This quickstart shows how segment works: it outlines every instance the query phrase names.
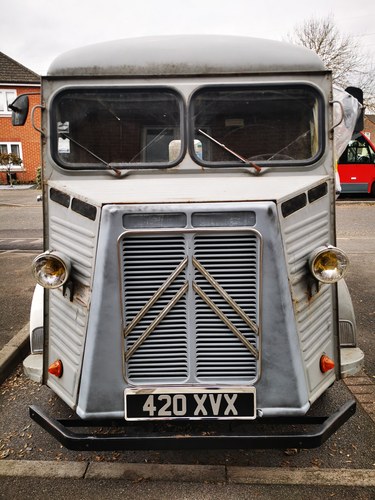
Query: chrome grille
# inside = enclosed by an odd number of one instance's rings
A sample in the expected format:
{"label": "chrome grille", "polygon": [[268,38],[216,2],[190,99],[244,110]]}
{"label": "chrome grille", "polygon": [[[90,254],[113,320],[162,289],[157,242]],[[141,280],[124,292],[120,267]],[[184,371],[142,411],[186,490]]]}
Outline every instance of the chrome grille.
{"label": "chrome grille", "polygon": [[172,232],[128,231],[122,236],[120,243],[123,283],[123,297],[126,377],[131,384],[173,383],[250,383],[256,379],[259,359],[258,312],[260,242],[259,234],[253,230],[238,232],[231,230],[197,230],[191,229]]}
{"label": "chrome grille", "polygon": [[[122,250],[124,275],[124,308],[126,325],[131,325],[139,313],[185,258],[185,244],[183,235],[164,236],[146,235],[144,236],[130,236],[123,240]],[[152,334],[148,335],[142,344],[127,361],[127,375],[130,381],[168,380],[172,378],[177,382],[185,380],[188,374],[187,359],[187,337],[186,296],[183,296],[172,308],[166,317],[153,329]],[[183,285],[186,280],[185,269],[176,278],[160,297],[127,333],[125,331],[125,350],[131,353],[135,344],[147,330]]]}
{"label": "chrome grille", "polygon": [[[251,328],[219,293],[197,269],[195,273],[195,282],[216,305],[249,342],[253,346],[257,346],[256,330],[257,314],[257,240],[254,234],[242,235],[197,235],[195,239],[195,257],[204,268],[227,293],[230,297],[252,321],[255,327]],[[197,377],[201,380],[214,380],[224,376],[229,379],[251,380],[256,377],[256,356],[249,356],[249,350],[244,344],[226,325],[200,296],[196,296],[196,351]]]}

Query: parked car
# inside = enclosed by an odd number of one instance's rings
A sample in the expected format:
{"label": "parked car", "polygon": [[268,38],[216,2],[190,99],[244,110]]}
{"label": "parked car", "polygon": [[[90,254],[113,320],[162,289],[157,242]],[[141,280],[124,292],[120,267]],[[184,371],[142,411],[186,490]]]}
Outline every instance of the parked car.
{"label": "parked car", "polygon": [[362,131],[353,135],[339,161],[338,168],[340,178],[342,193],[369,193],[375,197],[375,146]]}

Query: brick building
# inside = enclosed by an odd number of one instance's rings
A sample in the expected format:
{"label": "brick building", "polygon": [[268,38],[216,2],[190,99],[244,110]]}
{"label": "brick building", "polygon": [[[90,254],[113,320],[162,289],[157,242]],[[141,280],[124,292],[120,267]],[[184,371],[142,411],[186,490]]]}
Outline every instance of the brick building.
{"label": "brick building", "polygon": [[[38,95],[29,95],[30,103],[30,110],[36,105],[40,103],[40,78],[37,74],[1,52],[0,53],[0,153],[13,153],[19,156],[22,160],[22,165],[14,165],[10,167],[12,178],[22,183],[27,183],[34,182],[36,178],[38,168],[41,164],[40,139],[40,135],[33,127],[29,116],[24,126],[18,127],[12,126],[11,115],[8,105],[13,102],[18,95],[28,93],[34,93]],[[6,167],[0,165],[0,184],[5,184],[9,183]],[[40,113],[36,111],[36,125],[40,127]]]}
{"label": "brick building", "polygon": [[374,144],[375,142],[375,115],[365,115],[364,120],[364,132]]}

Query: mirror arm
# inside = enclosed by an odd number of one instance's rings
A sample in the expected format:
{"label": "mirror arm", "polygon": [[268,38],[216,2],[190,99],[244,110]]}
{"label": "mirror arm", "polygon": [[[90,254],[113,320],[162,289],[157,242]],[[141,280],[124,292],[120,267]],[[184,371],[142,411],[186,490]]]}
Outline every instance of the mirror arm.
{"label": "mirror arm", "polygon": [[31,123],[34,129],[38,132],[43,136],[44,136],[44,133],[42,129],[36,126],[35,121],[35,112],[37,109],[41,109],[41,110],[45,109],[45,106],[41,105],[36,105],[32,108],[31,115]]}

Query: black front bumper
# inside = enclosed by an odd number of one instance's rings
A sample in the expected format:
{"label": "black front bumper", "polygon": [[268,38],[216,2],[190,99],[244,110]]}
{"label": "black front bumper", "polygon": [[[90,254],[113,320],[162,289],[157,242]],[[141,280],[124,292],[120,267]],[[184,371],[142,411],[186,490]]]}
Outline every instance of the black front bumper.
{"label": "black front bumper", "polygon": [[[46,413],[34,406],[29,407],[30,417],[68,449],[75,450],[97,451],[171,449],[258,449],[315,448],[321,445],[356,412],[356,404],[354,400],[344,403],[333,415],[322,417],[309,416],[299,417],[265,418],[245,423],[234,422],[230,423],[224,422],[188,422],[180,423],[164,422],[155,424],[151,422],[146,424],[142,422],[129,423],[124,420],[107,421],[73,419],[63,419],[57,420],[49,417]],[[72,432],[72,428],[91,428],[100,428],[100,433]],[[110,434],[115,428],[116,434]],[[310,431],[305,428],[311,427]]]}

